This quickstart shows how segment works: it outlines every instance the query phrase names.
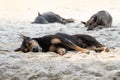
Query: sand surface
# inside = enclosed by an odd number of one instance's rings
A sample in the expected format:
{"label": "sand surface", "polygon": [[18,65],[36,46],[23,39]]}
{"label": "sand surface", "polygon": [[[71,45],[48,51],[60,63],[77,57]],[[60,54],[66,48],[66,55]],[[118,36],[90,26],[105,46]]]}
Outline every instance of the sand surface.
{"label": "sand surface", "polygon": [[[0,0],[0,80],[120,80],[120,26],[120,5],[119,7],[120,1],[118,0],[65,0],[11,0],[13,1],[7,0]],[[59,32],[71,34],[88,34],[94,37],[101,43],[107,46],[108,47],[113,47],[116,49],[112,49],[108,52],[95,53],[94,51],[90,51],[90,55],[80,53],[75,51],[73,52],[68,51],[66,55],[62,56],[60,56],[57,54],[53,52],[41,53],[43,52],[36,53],[28,52],[30,53],[14,52],[14,49],[18,48],[23,40],[19,37],[19,34],[23,34],[27,36],[34,37],[38,37],[50,34],[54,34],[58,32]],[[109,12],[112,16],[113,18],[113,23],[111,28],[106,28],[96,31],[87,31],[83,24],[80,23],[80,21],[86,21],[95,13],[100,10],[105,10]],[[73,23],[65,25],[57,23],[49,24],[30,24],[34,19],[37,15],[38,10],[41,13],[45,12],[52,11],[60,15],[65,18],[73,18],[76,20],[75,23]]]}

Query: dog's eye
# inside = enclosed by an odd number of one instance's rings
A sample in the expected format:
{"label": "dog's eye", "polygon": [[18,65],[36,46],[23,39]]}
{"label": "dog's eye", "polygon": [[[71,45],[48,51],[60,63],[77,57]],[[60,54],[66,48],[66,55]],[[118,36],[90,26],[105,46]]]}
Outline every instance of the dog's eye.
{"label": "dog's eye", "polygon": [[26,47],[30,47],[30,45],[32,44],[28,43],[27,42]]}
{"label": "dog's eye", "polygon": [[30,41],[29,43],[26,43],[26,47],[32,46],[31,45]]}
{"label": "dog's eye", "polygon": [[88,24],[91,26],[92,24],[93,23]]}
{"label": "dog's eye", "polygon": [[28,45],[31,46],[32,44],[32,42],[29,42]]}

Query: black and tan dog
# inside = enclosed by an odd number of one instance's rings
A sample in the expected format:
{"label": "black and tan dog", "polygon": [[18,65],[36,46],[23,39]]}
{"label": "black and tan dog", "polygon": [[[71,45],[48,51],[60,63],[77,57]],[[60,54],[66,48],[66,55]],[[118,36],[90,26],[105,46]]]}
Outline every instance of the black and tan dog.
{"label": "black and tan dog", "polygon": [[32,23],[32,24],[36,23],[37,24],[42,24],[55,23],[56,22],[64,24],[74,22],[74,20],[72,19],[67,19],[63,18],[57,14],[53,12],[46,12],[42,14],[41,15],[38,11],[38,15]]}
{"label": "black and tan dog", "polygon": [[96,28],[99,29],[107,27],[111,27],[112,21],[112,16],[106,11],[99,11],[99,12],[95,14],[86,22],[82,22],[84,21],[81,22],[86,25],[84,26],[89,28],[86,30],[92,30]]}
{"label": "black and tan dog", "polygon": [[105,46],[101,44],[94,38],[88,35],[80,34],[74,35],[70,35],[62,33],[58,33],[54,35],[49,35],[38,38],[33,38],[27,37],[23,35],[21,36],[23,39],[22,46],[21,44],[20,48],[19,48],[14,51],[30,52],[37,52],[41,51],[44,52],[51,51],[55,52],[61,55],[63,55],[67,52],[65,51],[71,50],[69,51],[74,50],[79,51],[83,53],[89,53],[89,52],[88,48],[97,51],[103,51],[105,48]]}

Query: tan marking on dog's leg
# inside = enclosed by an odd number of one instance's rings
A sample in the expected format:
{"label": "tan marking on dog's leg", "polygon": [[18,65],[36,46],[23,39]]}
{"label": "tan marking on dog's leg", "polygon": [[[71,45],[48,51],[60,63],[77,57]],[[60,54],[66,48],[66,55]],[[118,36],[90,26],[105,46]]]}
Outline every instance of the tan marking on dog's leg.
{"label": "tan marking on dog's leg", "polygon": [[66,55],[66,49],[64,48],[57,48],[56,52],[60,55],[63,56],[65,53]]}
{"label": "tan marking on dog's leg", "polygon": [[105,47],[100,47],[96,49],[99,51],[103,51],[107,48]]}
{"label": "tan marking on dog's leg", "polygon": [[98,48],[94,47],[89,47],[89,49],[94,50],[100,52],[105,50],[106,48],[107,47],[103,46]]}
{"label": "tan marking on dog's leg", "polygon": [[61,40],[57,38],[55,38],[51,40],[52,45],[53,44],[56,44],[61,43]]}
{"label": "tan marking on dog's leg", "polygon": [[79,47],[76,47],[75,50],[78,51],[82,52],[83,53],[89,54],[89,50]]}
{"label": "tan marking on dog's leg", "polygon": [[51,45],[49,49],[49,51],[55,51],[56,49],[57,48],[53,45]]}
{"label": "tan marking on dog's leg", "polygon": [[83,53],[89,54],[89,50],[82,48],[76,45],[72,45],[66,44],[67,46],[71,48],[77,50],[75,51],[79,51]]}

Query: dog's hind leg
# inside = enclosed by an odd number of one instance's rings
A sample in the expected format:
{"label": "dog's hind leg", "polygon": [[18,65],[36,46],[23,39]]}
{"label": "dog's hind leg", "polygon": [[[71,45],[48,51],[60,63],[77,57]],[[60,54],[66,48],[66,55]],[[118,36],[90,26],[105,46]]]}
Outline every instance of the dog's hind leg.
{"label": "dog's hind leg", "polygon": [[106,47],[104,46],[99,47],[91,46],[93,47],[89,47],[88,49],[93,50],[97,52],[101,52],[106,50]]}
{"label": "dog's hind leg", "polygon": [[[77,40],[75,39],[78,39],[71,36],[62,34],[58,34],[57,37],[57,38],[51,40],[51,43],[54,44],[61,44],[68,47],[77,51],[79,51],[83,53],[87,53],[88,55],[89,51],[89,50],[81,48],[81,47],[76,44],[78,43],[79,44],[83,44],[81,43]],[[69,38],[68,39],[68,37],[69,37]]]}
{"label": "dog's hind leg", "polygon": [[89,54],[89,50],[82,48],[78,46],[74,43],[66,39],[66,40],[61,43],[64,45],[77,51],[81,51],[80,52]]}
{"label": "dog's hind leg", "polygon": [[107,48],[106,46],[98,42],[99,43],[94,44],[95,48],[91,50],[95,50],[97,52],[105,51]]}

